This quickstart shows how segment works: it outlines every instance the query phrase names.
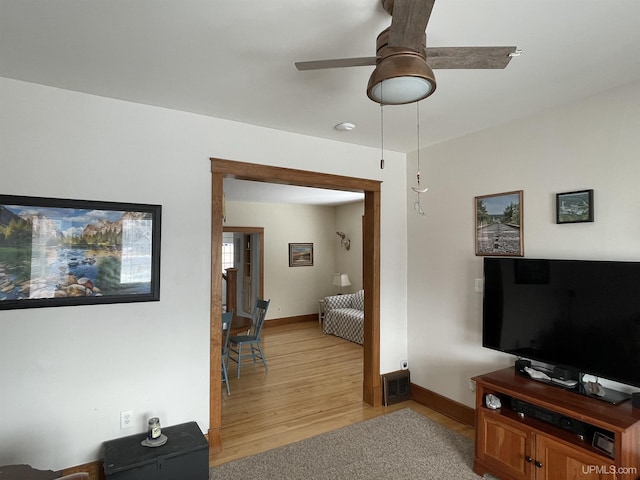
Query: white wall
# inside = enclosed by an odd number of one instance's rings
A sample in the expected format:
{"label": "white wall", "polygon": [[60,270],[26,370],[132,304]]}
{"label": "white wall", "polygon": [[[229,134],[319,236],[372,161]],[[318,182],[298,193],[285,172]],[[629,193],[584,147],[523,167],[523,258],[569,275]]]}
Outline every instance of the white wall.
{"label": "white wall", "polygon": [[[560,108],[421,150],[422,180],[430,189],[424,196],[425,219],[408,210],[408,289],[408,348],[413,382],[472,407],[474,398],[468,387],[468,378],[474,375],[513,364],[514,358],[481,348],[481,294],[474,292],[474,278],[482,278],[482,258],[474,255],[474,196],[524,189],[523,209],[525,257],[555,258],[640,260],[640,219],[638,215],[640,167],[640,82]],[[555,193],[593,188],[595,199],[595,223],[555,225]],[[409,156],[407,175],[408,183],[415,182],[416,154]]]}
{"label": "white wall", "polygon": [[[272,299],[266,319],[278,318],[317,313],[318,309],[318,300],[324,297],[330,291],[335,259],[335,207],[288,204],[280,204],[226,201],[226,224],[231,226],[264,227],[264,298]],[[314,243],[314,266],[289,267],[288,248],[289,243]]]}
{"label": "white wall", "polygon": [[[363,288],[363,264],[362,260],[363,254],[363,234],[362,230],[363,226],[362,218],[364,214],[364,201],[362,201],[336,207],[336,221],[335,230],[344,232],[350,240],[350,250],[347,251],[340,243],[340,237],[334,234],[336,241],[336,253],[335,272],[343,273],[347,273],[351,282],[351,286],[343,288],[344,293],[353,293]],[[338,291],[338,287],[334,287],[330,290],[330,294],[334,294]]]}
{"label": "white wall", "polygon": [[[264,227],[264,296],[271,299],[267,320],[271,319],[318,313],[318,300],[336,293],[338,287],[332,285],[334,272],[349,273],[352,285],[343,289],[346,293],[362,288],[362,217],[364,209],[364,201],[339,206],[317,206],[300,204],[240,202],[226,201],[226,225],[242,227]],[[288,267],[288,243],[314,243],[314,266]],[[348,252],[341,246],[336,231],[347,231],[352,241],[351,248]]]}
{"label": "white wall", "polygon": [[[386,169],[378,170],[378,150],[114,100],[0,78],[0,191],[6,194],[163,204],[161,302],[0,311],[0,464],[28,463],[40,469],[59,469],[99,459],[102,441],[144,430],[147,417],[157,414],[165,426],[195,419],[205,432],[208,428],[209,359],[208,346],[210,263],[210,157],[214,157],[382,180],[382,241],[381,329],[406,330],[406,246],[405,155],[386,152]],[[406,336],[382,336],[381,372],[396,370],[397,359],[406,355]],[[119,428],[120,410],[133,410],[135,427],[124,431]]]}

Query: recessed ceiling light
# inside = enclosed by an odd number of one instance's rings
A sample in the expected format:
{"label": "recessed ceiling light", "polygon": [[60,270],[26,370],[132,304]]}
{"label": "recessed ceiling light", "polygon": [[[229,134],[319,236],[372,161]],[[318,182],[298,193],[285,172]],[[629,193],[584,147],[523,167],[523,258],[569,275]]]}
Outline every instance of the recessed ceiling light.
{"label": "recessed ceiling light", "polygon": [[350,122],[343,122],[338,124],[337,123],[334,128],[339,131],[350,131],[354,129],[356,125]]}

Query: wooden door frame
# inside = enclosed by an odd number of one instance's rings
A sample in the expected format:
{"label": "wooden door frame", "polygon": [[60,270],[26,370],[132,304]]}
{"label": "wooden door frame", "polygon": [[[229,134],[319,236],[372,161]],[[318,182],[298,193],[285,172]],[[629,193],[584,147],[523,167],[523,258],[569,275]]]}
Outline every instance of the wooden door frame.
{"label": "wooden door frame", "polygon": [[222,302],[221,294],[222,288],[222,240],[224,211],[223,190],[223,177],[230,177],[243,180],[348,191],[364,192],[365,196],[363,243],[363,286],[366,293],[364,304],[363,401],[372,406],[382,405],[382,391],[380,373],[380,230],[381,181],[372,180],[220,159],[211,157],[212,186],[211,249],[210,341],[210,395],[209,402],[210,418],[208,436],[210,457],[222,451],[221,431],[222,427],[221,369],[220,356],[222,339],[221,330]]}

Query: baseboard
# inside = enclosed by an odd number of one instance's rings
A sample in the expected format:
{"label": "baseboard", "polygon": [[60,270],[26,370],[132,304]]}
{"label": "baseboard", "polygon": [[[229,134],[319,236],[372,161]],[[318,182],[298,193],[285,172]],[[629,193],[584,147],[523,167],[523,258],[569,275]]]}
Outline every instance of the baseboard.
{"label": "baseboard", "polygon": [[[264,324],[264,328],[294,323],[309,321],[318,321],[318,314],[307,314],[297,316],[267,319]],[[240,316],[234,321],[231,334],[234,334],[249,329],[251,325],[251,318]]]}
{"label": "baseboard", "polygon": [[77,473],[84,472],[89,473],[89,480],[105,480],[103,465],[103,460],[96,460],[96,461],[73,467],[62,470],[62,475],[68,475],[73,473]]}
{"label": "baseboard", "polygon": [[314,314],[310,314],[270,319],[266,320],[264,324],[265,328],[270,327],[288,324],[309,321],[313,321],[318,322],[318,313]]}
{"label": "baseboard", "polygon": [[461,423],[469,426],[475,428],[475,409],[462,404],[432,391],[411,383],[411,399],[436,411]]}

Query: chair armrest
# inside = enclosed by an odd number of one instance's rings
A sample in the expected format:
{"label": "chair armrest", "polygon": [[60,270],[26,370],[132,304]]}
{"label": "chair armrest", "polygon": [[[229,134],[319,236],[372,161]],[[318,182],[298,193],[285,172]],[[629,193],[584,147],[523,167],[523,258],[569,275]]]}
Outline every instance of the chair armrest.
{"label": "chair armrest", "polygon": [[352,308],[352,298],[353,294],[345,294],[341,295],[337,295],[325,297],[325,312],[328,312],[333,309],[340,308]]}

